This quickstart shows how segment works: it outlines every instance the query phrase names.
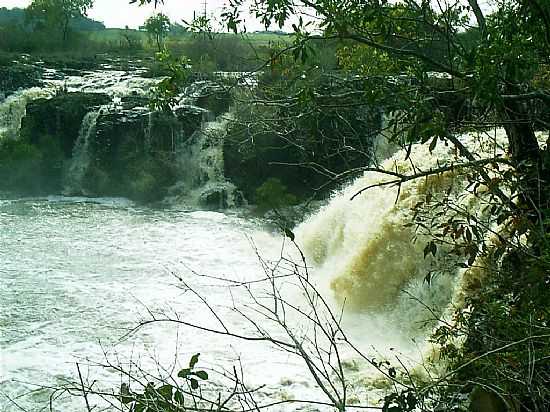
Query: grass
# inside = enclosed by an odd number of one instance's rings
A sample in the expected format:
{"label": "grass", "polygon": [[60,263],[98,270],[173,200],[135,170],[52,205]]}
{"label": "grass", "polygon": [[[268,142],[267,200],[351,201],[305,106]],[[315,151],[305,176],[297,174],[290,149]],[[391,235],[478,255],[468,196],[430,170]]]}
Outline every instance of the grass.
{"label": "grass", "polygon": [[[93,41],[102,43],[121,42],[125,42],[125,36],[129,36],[145,44],[149,41],[148,35],[145,31],[130,29],[109,28],[104,30],[98,31],[88,32],[87,37]],[[291,41],[292,37],[288,35],[284,35],[268,32],[262,33],[257,33],[236,34],[228,33],[220,33],[216,35],[219,37],[236,37],[241,39],[256,46],[266,46],[272,43],[276,43],[281,42],[286,43]],[[166,38],[169,43],[187,43],[193,40],[195,33],[184,33],[182,34],[170,35]]]}
{"label": "grass", "polygon": [[[143,60],[145,65],[152,68],[153,72],[158,72],[158,64],[153,60],[157,49],[155,43],[151,41],[147,33],[141,30],[112,28],[98,31],[83,31],[72,33],[69,43],[63,43],[58,40],[48,40],[55,38],[55,33],[26,33],[22,31],[12,31],[9,38],[0,39],[0,64],[9,65],[12,60],[20,60],[21,53],[30,54],[29,62],[43,60],[50,67],[77,69],[93,69],[99,67],[100,63],[112,60],[129,60],[138,59]],[[171,34],[165,39],[166,48],[176,57],[185,56],[199,68],[205,65],[213,70],[238,71],[252,70],[257,67],[260,60],[267,59],[269,55],[268,48],[276,44],[289,44],[292,40],[292,36],[266,32],[240,34],[224,33],[216,33],[213,41],[196,33],[181,33]]]}

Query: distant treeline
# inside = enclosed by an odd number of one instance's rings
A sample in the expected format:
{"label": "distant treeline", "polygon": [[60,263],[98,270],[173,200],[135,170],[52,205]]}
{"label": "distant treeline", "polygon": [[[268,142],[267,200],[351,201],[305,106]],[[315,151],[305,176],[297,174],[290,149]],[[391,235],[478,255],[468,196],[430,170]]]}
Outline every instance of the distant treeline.
{"label": "distant treeline", "polygon": [[[49,24],[42,16],[29,14],[27,10],[19,8],[9,9],[2,7],[0,11],[0,61],[3,53],[5,61],[10,61],[9,55],[24,53],[38,56],[49,61],[52,56],[70,62],[72,66],[79,67],[78,61],[95,61],[97,55],[109,55],[145,58],[152,58],[157,50],[151,36],[144,30],[108,28],[102,23],[83,16],[71,19],[68,27],[70,34],[62,37],[58,26]],[[174,57],[185,57],[190,60],[197,71],[205,72],[216,71],[238,71],[256,69],[262,60],[268,59],[272,48],[292,41],[286,33],[278,32],[256,32],[243,36],[225,33],[192,33],[187,27],[172,21],[163,43]],[[151,76],[164,74],[162,64],[151,63]]]}
{"label": "distant treeline", "polygon": [[[9,9],[2,7],[0,10],[0,27],[6,27],[8,26],[21,28],[29,32],[34,30],[37,25],[41,25],[39,21],[29,19],[24,9],[17,8]],[[70,28],[75,31],[96,31],[103,30],[106,28],[103,23],[83,16],[72,19],[69,24]]]}

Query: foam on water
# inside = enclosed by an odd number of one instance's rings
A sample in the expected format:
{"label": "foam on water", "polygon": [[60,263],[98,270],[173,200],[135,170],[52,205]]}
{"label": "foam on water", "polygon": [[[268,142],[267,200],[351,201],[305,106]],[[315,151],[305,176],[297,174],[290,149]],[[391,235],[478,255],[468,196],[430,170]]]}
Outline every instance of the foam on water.
{"label": "foam on water", "polygon": [[37,87],[18,91],[13,94],[0,103],[0,142],[5,139],[13,139],[17,138],[19,130],[21,126],[21,122],[26,113],[27,102],[41,98],[50,98],[55,92],[55,90],[47,88]]}
{"label": "foam on water", "polygon": [[[424,248],[430,240],[429,234],[412,226],[415,205],[424,200],[428,193],[436,200],[448,196],[457,205],[491,227],[491,218],[481,211],[479,198],[465,190],[465,180],[459,169],[435,176],[406,182],[399,188],[395,185],[382,185],[395,177],[373,172],[368,172],[334,195],[325,207],[296,229],[297,240],[314,269],[314,273],[327,292],[335,298],[335,308],[344,304],[350,313],[346,321],[351,333],[359,340],[368,333],[367,345],[374,345],[381,351],[390,347],[407,353],[419,362],[424,354],[426,338],[436,322],[430,308],[440,315],[446,311],[460,287],[462,271],[455,269],[462,258],[452,256],[444,246],[440,246],[435,257],[424,255]],[[441,143],[431,153],[427,145],[415,145],[408,160],[405,151],[399,151],[380,165],[383,169],[406,174],[430,170],[449,163],[462,161],[454,149]],[[491,135],[464,135],[459,138],[479,158],[504,155],[505,137],[503,130]],[[429,272],[433,274],[431,285],[427,285],[424,279]],[[432,218],[434,224],[443,223],[444,216]],[[364,188],[369,188],[356,197],[350,200]]]}
{"label": "foam on water", "polygon": [[[28,410],[37,411],[48,403],[49,391],[30,392],[38,385],[56,386],[77,378],[75,362],[80,362],[86,377],[99,380],[97,386],[109,390],[119,388],[120,376],[111,370],[92,366],[96,362],[105,363],[104,349],[112,362],[132,360],[151,370],[156,370],[156,362],[171,366],[176,355],[178,367],[185,368],[191,355],[200,351],[202,367],[232,367],[241,356],[250,383],[267,385],[259,398],[280,399],[281,380],[308,382],[307,371],[300,361],[261,343],[245,342],[171,324],[158,324],[143,329],[133,337],[119,342],[120,338],[141,319],[149,317],[148,311],[177,315],[206,327],[220,327],[196,296],[177,288],[179,282],[170,273],[175,272],[200,290],[222,317],[228,319],[232,328],[244,334],[254,334],[252,325],[232,313],[233,303],[245,301],[245,290],[235,289],[229,294],[226,283],[194,276],[193,271],[208,276],[239,280],[251,280],[263,273],[249,238],[267,255],[280,248],[280,238],[261,231],[254,225],[238,217],[209,212],[151,211],[117,199],[48,197],[41,199],[16,199],[0,203],[0,300],[2,309],[0,315],[0,411],[5,412],[17,411],[18,407],[7,399],[6,395]],[[66,396],[55,402],[55,410],[67,412],[83,410],[82,399]],[[317,396],[315,389],[304,383],[296,383],[284,393],[292,397]]]}

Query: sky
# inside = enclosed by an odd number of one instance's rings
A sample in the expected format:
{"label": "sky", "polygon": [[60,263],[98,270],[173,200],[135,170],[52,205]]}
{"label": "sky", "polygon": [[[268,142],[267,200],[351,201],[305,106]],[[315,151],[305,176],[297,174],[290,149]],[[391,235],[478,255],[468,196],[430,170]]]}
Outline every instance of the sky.
{"label": "sky", "polygon": [[[127,25],[131,28],[137,28],[142,25],[145,19],[154,13],[154,6],[146,6],[140,7],[135,4],[130,5],[128,0],[95,0],[93,8],[88,12],[88,16],[96,20],[102,21],[108,27],[116,27],[123,28]],[[160,11],[168,15],[171,20],[175,22],[179,22],[183,19],[188,21],[192,19],[194,10],[201,14],[204,8],[203,4],[203,0],[165,0],[164,5],[159,6]],[[25,8],[31,3],[31,0],[0,0],[0,7],[5,7],[10,8],[14,7]],[[208,13],[219,16],[225,0],[207,0],[207,5]],[[248,21],[247,26],[248,30],[260,30],[263,28],[259,24]]]}
{"label": "sky", "polygon": [[[123,28],[127,25],[131,28],[137,28],[142,25],[145,20],[155,12],[153,5],[140,7],[135,4],[130,5],[128,0],[94,0],[94,6],[88,13],[89,17],[102,22],[108,27],[112,28],[114,27]],[[194,10],[199,14],[203,13],[204,6],[204,0],[164,0],[164,5],[160,5],[158,9],[168,16],[172,22],[181,23],[182,18],[188,21],[192,20]],[[208,13],[211,16],[219,16],[226,1],[227,0],[206,0]],[[0,7],[5,7],[10,8],[14,7],[25,8],[31,3],[31,0],[0,0]],[[264,30],[265,28],[258,22],[249,16],[245,18],[245,24],[247,31]],[[491,4],[494,0],[480,0],[479,2],[483,10],[486,12],[492,8]],[[285,27],[286,31],[291,31],[289,23]],[[222,26],[217,29],[223,31]],[[277,26],[273,26],[272,29],[277,29]]]}

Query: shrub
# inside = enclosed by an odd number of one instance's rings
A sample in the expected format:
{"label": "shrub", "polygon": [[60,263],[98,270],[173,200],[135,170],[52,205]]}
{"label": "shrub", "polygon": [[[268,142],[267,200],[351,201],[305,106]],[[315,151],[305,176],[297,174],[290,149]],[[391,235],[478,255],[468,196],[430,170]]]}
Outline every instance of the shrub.
{"label": "shrub", "polygon": [[298,202],[298,198],[287,191],[287,187],[277,178],[268,178],[261,186],[256,189],[256,194],[255,198],[258,208],[262,211],[266,211],[272,209],[277,209],[288,206],[296,205]]}
{"label": "shrub", "polygon": [[23,192],[32,192],[40,186],[40,177],[36,172],[40,169],[42,162],[42,155],[36,147],[26,143],[13,140],[6,140],[0,146],[0,190]]}

